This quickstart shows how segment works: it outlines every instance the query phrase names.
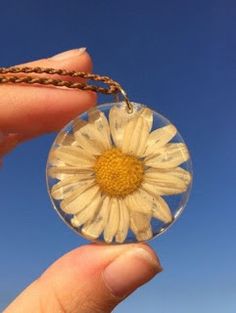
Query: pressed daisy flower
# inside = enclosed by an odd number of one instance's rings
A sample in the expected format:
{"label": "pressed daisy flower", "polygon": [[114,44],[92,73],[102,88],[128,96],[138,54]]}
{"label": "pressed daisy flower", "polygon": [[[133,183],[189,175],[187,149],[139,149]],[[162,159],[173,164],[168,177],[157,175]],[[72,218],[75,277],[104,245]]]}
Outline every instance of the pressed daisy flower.
{"label": "pressed daisy flower", "polygon": [[[95,108],[89,111],[87,120],[77,118],[73,123],[70,132],[62,131],[57,138],[49,156],[49,162],[48,175],[54,179],[50,189],[51,198],[58,203],[61,215],[69,219],[70,225],[85,237],[92,240],[99,239],[103,236],[105,242],[109,243],[113,242],[122,243],[127,241],[129,234],[133,234],[138,242],[148,240],[171,224],[175,218],[167,198],[174,197],[179,197],[187,192],[191,183],[191,172],[182,166],[189,160],[188,149],[184,143],[173,141],[177,134],[175,126],[171,124],[166,124],[155,129],[154,113],[146,107],[134,104],[133,113],[127,113],[125,104],[117,104],[109,107],[107,116],[99,109]],[[155,230],[155,221],[159,223]],[[179,206],[184,206],[181,201]]]}

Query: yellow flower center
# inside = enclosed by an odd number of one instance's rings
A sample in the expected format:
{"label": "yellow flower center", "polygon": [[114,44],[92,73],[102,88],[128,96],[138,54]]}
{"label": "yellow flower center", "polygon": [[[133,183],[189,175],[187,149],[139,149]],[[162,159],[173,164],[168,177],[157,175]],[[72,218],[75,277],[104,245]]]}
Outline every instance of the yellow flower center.
{"label": "yellow flower center", "polygon": [[123,197],[135,191],[140,185],[143,179],[144,171],[143,162],[137,159],[136,157],[122,153],[118,148],[113,148],[104,152],[102,155],[97,158],[94,169],[96,176],[96,180],[102,191],[106,193],[111,196],[118,197]]}

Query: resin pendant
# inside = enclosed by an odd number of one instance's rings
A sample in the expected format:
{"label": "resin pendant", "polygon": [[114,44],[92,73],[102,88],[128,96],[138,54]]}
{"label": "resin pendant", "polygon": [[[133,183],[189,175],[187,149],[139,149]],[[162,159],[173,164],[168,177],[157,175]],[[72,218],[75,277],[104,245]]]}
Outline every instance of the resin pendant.
{"label": "resin pendant", "polygon": [[167,119],[143,105],[132,102],[133,112],[128,112],[125,101],[98,106],[81,115],[67,125],[57,136],[49,154],[47,166],[47,175],[48,191],[54,207],[64,221],[79,234],[88,239],[110,243],[120,243],[146,241],[164,232],[176,219],[180,214],[185,206],[188,199],[191,187],[192,175],[190,156],[186,145],[174,126]]}

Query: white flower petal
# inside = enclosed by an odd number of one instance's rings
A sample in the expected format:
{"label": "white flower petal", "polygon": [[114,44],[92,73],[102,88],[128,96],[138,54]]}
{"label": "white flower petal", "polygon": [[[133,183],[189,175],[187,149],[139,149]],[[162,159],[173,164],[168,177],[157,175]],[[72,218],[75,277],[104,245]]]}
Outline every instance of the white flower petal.
{"label": "white flower petal", "polygon": [[87,124],[87,121],[83,120],[79,119],[81,118],[76,118],[73,122],[73,131],[75,132],[82,128],[83,127]]}
{"label": "white flower petal", "polygon": [[95,183],[95,180],[90,178],[88,178],[85,180],[80,180],[79,176],[77,175],[72,175],[55,184],[51,189],[51,194],[53,198],[57,200],[64,199],[65,199],[72,195],[75,190],[83,186],[90,185]]}
{"label": "white flower petal", "polygon": [[72,134],[70,134],[64,131],[61,131],[57,137],[56,139],[56,143],[59,145],[76,145],[76,141],[74,135]]}
{"label": "white flower petal", "polygon": [[48,170],[48,174],[50,177],[60,179],[58,180],[63,180],[63,179],[72,175],[77,175],[81,178],[79,179],[84,179],[95,176],[93,171],[90,169],[86,169],[75,167],[63,165],[59,165],[61,166],[54,166],[49,168]]}
{"label": "white flower petal", "polygon": [[142,197],[146,199],[146,201],[150,203],[151,204],[149,204],[152,209],[152,213],[153,217],[154,217],[165,223],[170,223],[173,219],[171,211],[168,205],[165,200],[161,197],[156,195],[151,194],[141,189]]}
{"label": "white flower petal", "polygon": [[120,201],[119,199],[120,217],[119,224],[117,232],[115,239],[117,243],[123,243],[125,240],[128,234],[129,226],[129,213],[128,209],[125,204],[125,203],[122,198]]}
{"label": "white flower petal", "polygon": [[108,121],[104,113],[99,110],[96,108],[92,108],[88,113],[89,118],[89,122],[95,125],[96,128],[103,138],[106,149],[110,149],[112,145],[111,140],[110,129]]}
{"label": "white flower petal", "polygon": [[172,174],[172,170],[165,172],[164,173],[154,169],[150,169],[145,172],[145,177],[143,183],[144,186],[147,183],[151,185],[156,186],[154,188],[157,194],[160,195],[170,195],[182,193],[186,191],[188,187],[188,186],[185,181],[177,176]]}
{"label": "white flower petal", "polygon": [[81,225],[80,224],[76,216],[74,214],[73,218],[71,218],[70,222],[73,227],[77,228]]}
{"label": "white flower petal", "polygon": [[151,219],[151,215],[142,214],[137,212],[132,211],[131,213],[130,211],[130,227],[134,234],[135,234],[136,238],[138,241],[142,241],[151,239],[153,235],[151,225],[150,223]]}
{"label": "white flower petal", "polygon": [[169,223],[173,221],[173,218],[169,207],[167,203],[162,197],[157,196],[155,197],[156,199],[155,205],[153,208],[153,217],[154,217],[164,222],[165,223]]}
{"label": "white flower petal", "polygon": [[77,177],[73,175],[71,177],[67,178],[66,179],[55,184],[51,189],[51,196],[55,199],[57,200],[62,199],[67,195],[71,195],[71,192],[75,190],[73,188],[78,186],[78,181],[79,183],[78,177]]}
{"label": "white flower petal", "polygon": [[139,116],[143,116],[141,117],[144,118],[146,121],[148,125],[149,132],[151,131],[153,123],[153,114],[152,110],[148,109],[150,108],[145,107],[143,108],[139,111]]}
{"label": "white flower petal", "polygon": [[50,165],[57,166],[67,166],[66,163],[58,159],[53,156],[54,152],[54,148],[50,153],[49,155],[48,162]]}
{"label": "white flower petal", "polygon": [[113,140],[116,146],[119,148],[121,147],[124,135],[124,129],[129,120],[130,120],[135,116],[137,115],[137,110],[135,106],[134,109],[132,113],[128,113],[126,104],[122,104],[124,105],[118,106],[114,105],[110,110],[109,115],[109,120],[110,128]]}
{"label": "white flower petal", "polygon": [[145,179],[144,180],[142,184],[142,188],[148,192],[149,192],[155,195],[174,195],[182,193],[186,191],[187,189],[187,187],[184,182],[177,178],[177,176],[174,180],[174,176],[171,176],[171,181],[168,182],[163,180],[163,181],[160,180],[155,182],[151,180]]}
{"label": "white flower petal", "polygon": [[74,133],[77,142],[79,146],[87,152],[88,152],[92,155],[99,155],[107,149],[108,149],[107,141],[101,134],[97,129],[95,125],[91,123],[87,123],[87,124],[76,131]]}
{"label": "white flower petal", "polygon": [[108,211],[109,209],[109,214],[107,222],[104,229],[104,238],[105,242],[110,243],[113,241],[114,236],[115,236],[118,229],[120,216],[120,210],[118,202],[119,201],[115,198],[111,198],[110,201],[109,205],[107,209]]}
{"label": "white flower petal", "polygon": [[95,160],[95,157],[91,156],[88,152],[84,150],[79,147],[71,146],[58,146],[60,147],[54,149],[50,154],[51,154],[51,158],[55,158],[60,160],[69,165],[74,166],[78,166],[79,168],[86,169],[93,168]]}
{"label": "white flower petal", "polygon": [[150,214],[152,209],[148,202],[147,202],[145,198],[143,198],[141,194],[139,188],[138,190],[126,196],[123,201],[124,201],[129,210],[132,211],[138,212],[140,213],[149,215]]}
{"label": "white flower petal", "polygon": [[190,173],[186,170],[180,167],[175,167],[177,168],[171,169],[170,174],[177,177],[185,182],[186,186],[189,186],[190,182],[191,184],[192,177]]}
{"label": "white flower petal", "polygon": [[55,178],[62,181],[63,180],[68,178],[72,176],[76,176],[78,177],[78,181],[83,180],[89,179],[94,177],[95,179],[95,175],[94,171],[90,170],[81,170],[74,167],[50,167],[48,170],[48,175],[53,178]]}
{"label": "white flower petal", "polygon": [[150,131],[151,131],[153,122],[153,115],[152,111],[148,108],[147,109],[146,107],[141,110],[140,109],[139,116],[142,117],[145,121],[140,136],[140,138],[137,151],[136,154],[136,156],[143,157],[143,154],[145,150]]}
{"label": "white flower petal", "polygon": [[79,227],[84,224],[87,223],[89,223],[93,221],[97,213],[101,206],[102,200],[101,193],[98,193],[96,197],[94,197],[93,201],[89,204],[90,205],[74,216],[73,220],[74,224],[72,224],[76,227]]}
{"label": "white flower petal", "polygon": [[181,143],[169,143],[159,150],[157,153],[150,157],[150,156],[146,157],[144,161],[146,166],[157,168],[172,168],[176,167],[185,162],[189,159],[189,153],[187,148],[185,144]]}
{"label": "white flower petal", "polygon": [[158,149],[162,148],[165,145],[176,135],[177,131],[174,125],[170,124],[169,125],[159,128],[151,132],[148,138],[147,143],[146,149],[144,155],[145,156],[153,155],[154,154],[158,152]]}
{"label": "white flower petal", "polygon": [[71,214],[76,214],[80,212],[80,211],[84,209],[92,203],[97,196],[99,192],[99,187],[96,185],[92,185],[92,182],[88,187],[85,183],[85,185],[81,186],[77,189],[67,198],[62,201],[60,205],[62,210],[66,213]]}
{"label": "white flower petal", "polygon": [[[191,174],[187,171],[179,167],[175,168],[166,170],[160,169],[150,168],[145,171],[145,181],[156,185],[161,188],[160,189],[160,195],[171,194],[176,194],[181,193],[186,191],[191,181]],[[167,189],[166,194],[165,192],[165,188]],[[173,192],[170,191],[172,190]],[[172,192],[170,193],[167,192]]]}
{"label": "white flower petal", "polygon": [[102,205],[97,215],[93,221],[88,223],[84,225],[82,229],[82,233],[86,238],[91,239],[96,239],[100,236],[103,231],[108,219],[109,213],[108,207],[110,199],[108,198],[110,197],[105,197],[104,202],[103,200]]}
{"label": "white flower petal", "polygon": [[48,163],[49,165],[58,166],[66,166],[65,162],[64,162],[56,157],[55,156],[55,150],[58,148],[52,148],[49,153],[48,159]]}
{"label": "white flower petal", "polygon": [[[68,178],[73,176],[73,174],[66,174],[58,173],[54,174],[54,172],[52,175],[48,175],[51,177],[59,180],[62,181]],[[76,174],[75,174],[75,175],[79,176]],[[51,167],[50,169],[52,169]],[[79,178],[78,179],[79,181]]]}
{"label": "white flower petal", "polygon": [[142,156],[144,152],[146,146],[146,142],[149,134],[149,125],[147,121],[141,115],[129,121],[125,128],[123,141],[121,147],[122,152],[128,154],[129,154],[137,156]]}

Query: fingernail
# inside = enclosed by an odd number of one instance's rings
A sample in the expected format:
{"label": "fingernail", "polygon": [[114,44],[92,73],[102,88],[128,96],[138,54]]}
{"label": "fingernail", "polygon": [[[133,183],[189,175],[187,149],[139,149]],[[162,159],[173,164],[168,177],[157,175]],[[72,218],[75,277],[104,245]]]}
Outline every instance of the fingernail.
{"label": "fingernail", "polygon": [[117,297],[123,297],[127,295],[143,284],[148,281],[158,273],[162,271],[162,268],[158,260],[151,255],[146,249],[140,248],[134,248],[131,250],[126,252],[117,258],[104,269],[103,275],[104,281],[106,285],[113,295]]}
{"label": "fingernail", "polygon": [[51,57],[51,59],[56,60],[65,60],[69,58],[77,56],[81,56],[86,50],[85,46],[84,48],[83,46],[82,48],[70,50],[68,51],[62,52]]}

